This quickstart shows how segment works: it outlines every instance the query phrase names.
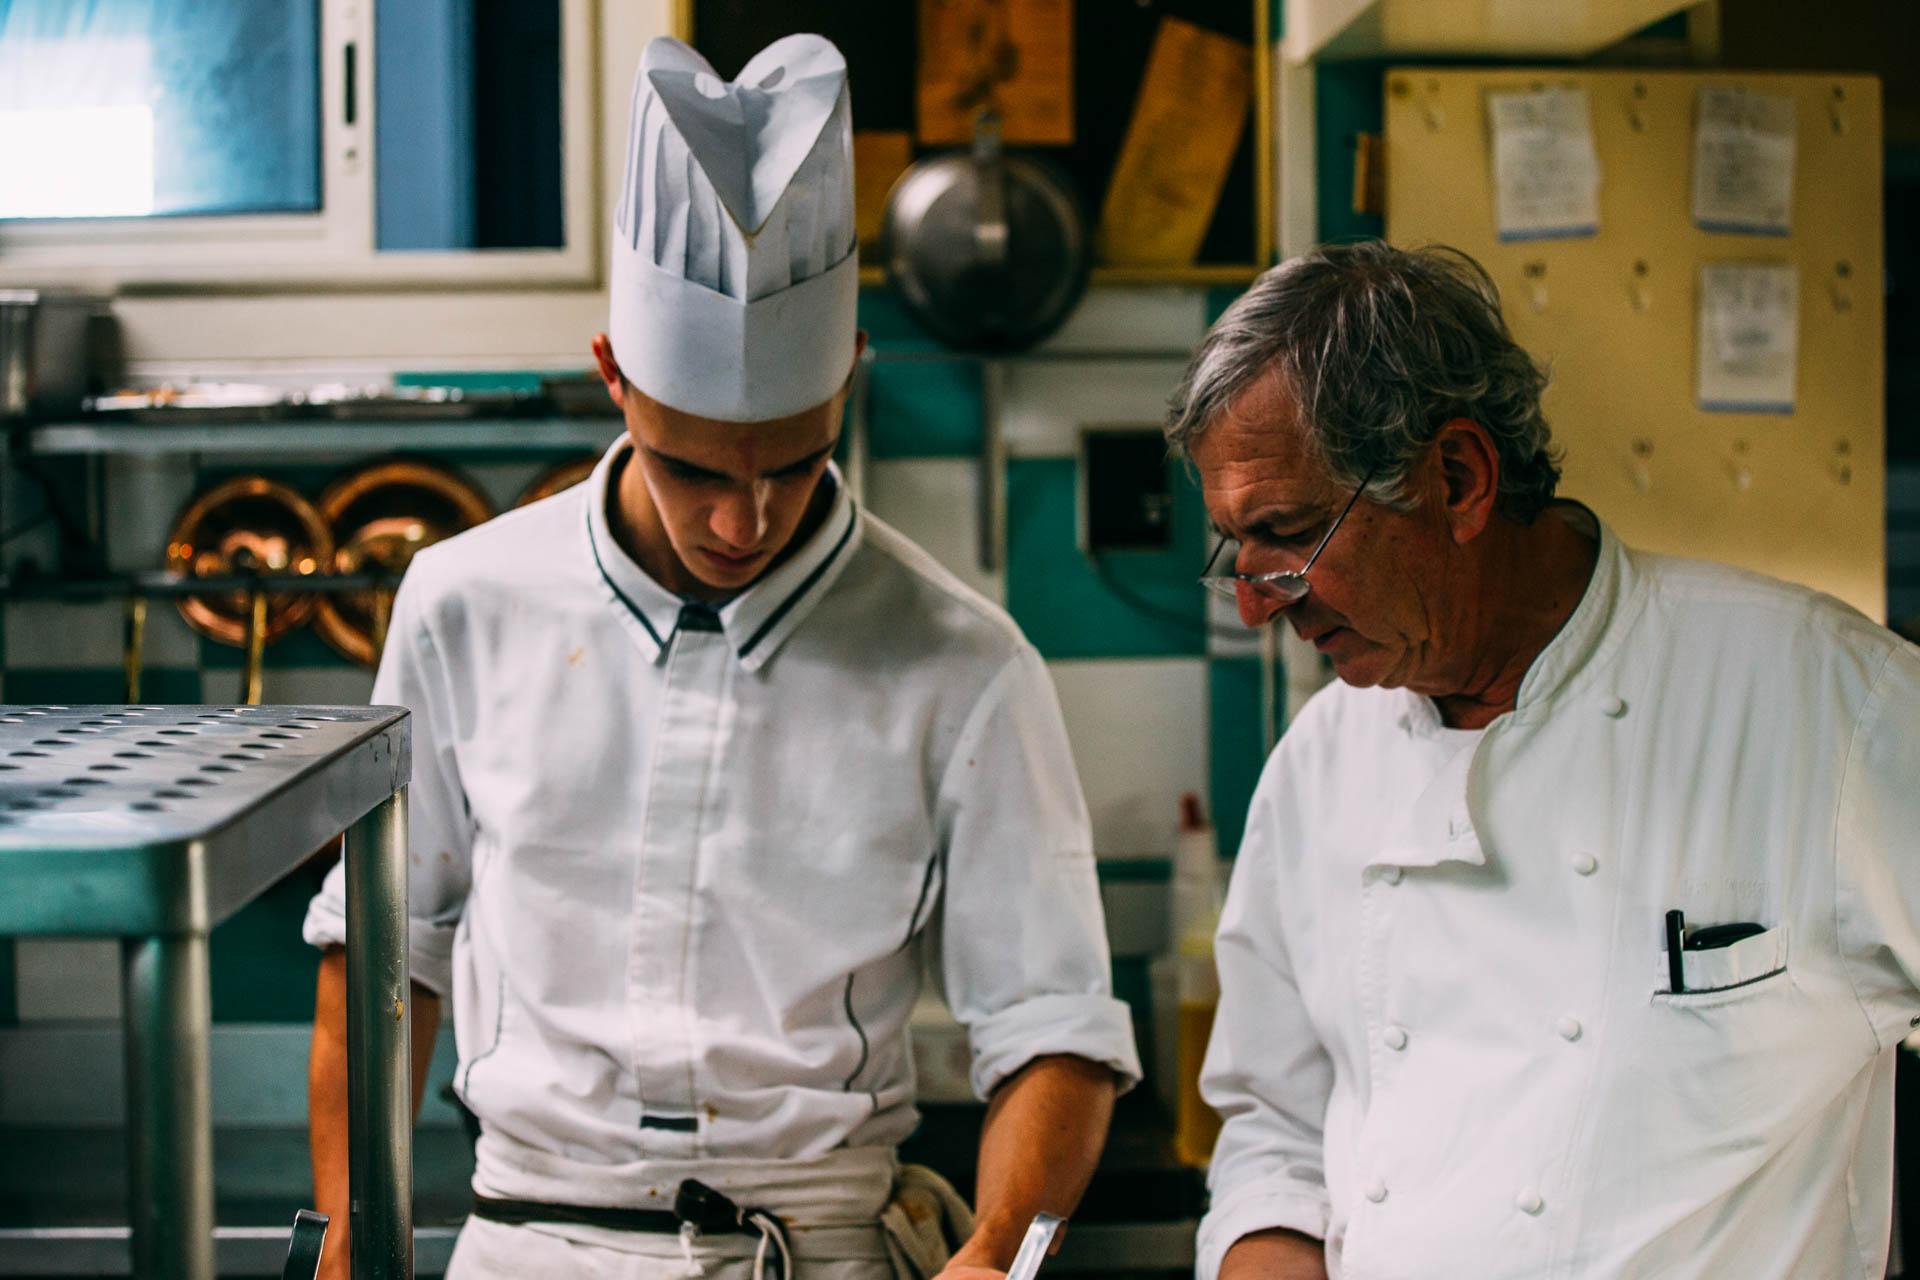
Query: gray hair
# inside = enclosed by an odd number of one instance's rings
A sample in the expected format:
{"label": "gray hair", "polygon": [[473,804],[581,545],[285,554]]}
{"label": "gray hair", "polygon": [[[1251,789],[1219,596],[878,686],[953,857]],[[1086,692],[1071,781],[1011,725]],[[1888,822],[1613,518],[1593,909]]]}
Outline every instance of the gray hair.
{"label": "gray hair", "polygon": [[1371,472],[1370,499],[1405,511],[1413,505],[1405,485],[1411,468],[1447,420],[1466,417],[1487,429],[1499,453],[1498,510],[1509,519],[1529,524],[1553,497],[1561,471],[1540,402],[1548,375],[1513,339],[1501,315],[1498,290],[1488,273],[1467,254],[1441,245],[1402,250],[1377,240],[1317,247],[1264,273],[1211,328],[1171,398],[1165,430],[1170,445],[1180,453],[1268,370],[1278,371],[1298,406],[1309,445],[1337,483],[1355,487]]}

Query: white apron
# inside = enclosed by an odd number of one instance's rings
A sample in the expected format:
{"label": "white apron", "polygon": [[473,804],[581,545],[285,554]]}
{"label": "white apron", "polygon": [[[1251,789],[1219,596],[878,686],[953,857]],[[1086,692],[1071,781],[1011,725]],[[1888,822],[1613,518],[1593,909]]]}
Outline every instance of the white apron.
{"label": "white apron", "polygon": [[[807,1161],[648,1161],[641,1194],[628,1200],[628,1204],[669,1207],[682,1180],[694,1177],[743,1206],[765,1207],[785,1222],[795,1280],[926,1280],[943,1266],[950,1251],[972,1228],[964,1205],[934,1174],[911,1168],[903,1179],[891,1150],[865,1147]],[[632,1232],[568,1223],[511,1225],[474,1217],[463,1227],[447,1272],[449,1280],[524,1280],[528,1276],[575,1276],[606,1280],[759,1280],[780,1274],[777,1242],[755,1234],[681,1234]],[[897,1195],[944,1199],[945,1214],[887,1212]],[[937,1183],[944,1195],[929,1191]]]}

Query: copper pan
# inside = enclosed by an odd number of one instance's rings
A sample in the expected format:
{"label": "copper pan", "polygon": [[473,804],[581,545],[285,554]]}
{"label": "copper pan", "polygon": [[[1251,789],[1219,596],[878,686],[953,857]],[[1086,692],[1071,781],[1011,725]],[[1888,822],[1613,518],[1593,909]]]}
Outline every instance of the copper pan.
{"label": "copper pan", "polygon": [[[177,520],[167,542],[166,561],[169,571],[196,577],[253,572],[312,574],[322,573],[334,556],[334,540],[325,520],[311,503],[287,486],[255,474],[227,480],[195,498]],[[304,624],[314,612],[316,601],[312,594],[268,593],[258,635],[249,635],[256,613],[248,592],[234,591],[181,597],[177,607],[193,630],[221,643],[252,649],[275,641]]]}
{"label": "copper pan", "polygon": [[[344,573],[380,571],[401,575],[418,550],[492,518],[493,510],[489,500],[472,485],[443,467],[412,459],[389,459],[369,466],[330,485],[316,505],[334,533],[333,572]],[[362,665],[375,667],[384,644],[391,590],[332,593],[318,603],[314,628],[337,653]]]}
{"label": "copper pan", "polygon": [[587,479],[599,461],[599,454],[588,454],[556,463],[534,478],[516,498],[513,505],[517,509],[554,495]]}

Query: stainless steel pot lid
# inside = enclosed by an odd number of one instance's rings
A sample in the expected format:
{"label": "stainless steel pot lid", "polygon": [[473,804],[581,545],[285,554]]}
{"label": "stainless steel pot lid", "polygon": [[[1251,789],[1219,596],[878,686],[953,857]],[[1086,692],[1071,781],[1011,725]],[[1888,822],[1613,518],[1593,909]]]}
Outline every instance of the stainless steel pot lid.
{"label": "stainless steel pot lid", "polygon": [[881,251],[891,285],[907,311],[942,341],[969,350],[1017,350],[1042,340],[1064,321],[1085,289],[1091,261],[1085,218],[1067,180],[1042,159],[1002,151],[997,120],[984,114],[971,153],[953,152],[920,160],[901,177],[890,194],[883,224]]}

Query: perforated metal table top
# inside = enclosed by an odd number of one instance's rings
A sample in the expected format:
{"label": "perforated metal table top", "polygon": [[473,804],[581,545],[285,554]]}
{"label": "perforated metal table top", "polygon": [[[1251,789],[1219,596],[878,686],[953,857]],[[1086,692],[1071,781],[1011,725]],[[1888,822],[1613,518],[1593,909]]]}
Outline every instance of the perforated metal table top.
{"label": "perforated metal table top", "polygon": [[206,931],[406,783],[410,768],[405,709],[391,707],[38,705],[0,707],[0,934],[144,934]]}

